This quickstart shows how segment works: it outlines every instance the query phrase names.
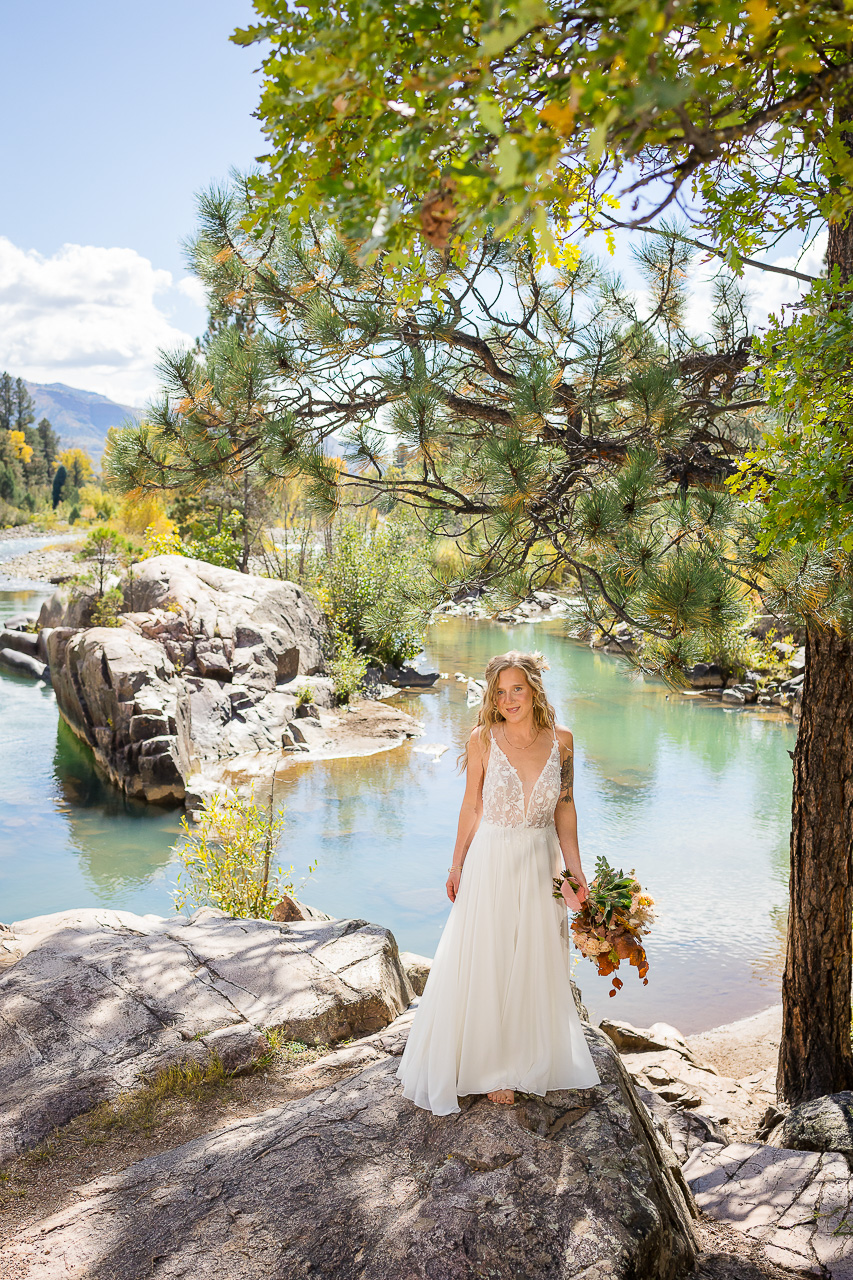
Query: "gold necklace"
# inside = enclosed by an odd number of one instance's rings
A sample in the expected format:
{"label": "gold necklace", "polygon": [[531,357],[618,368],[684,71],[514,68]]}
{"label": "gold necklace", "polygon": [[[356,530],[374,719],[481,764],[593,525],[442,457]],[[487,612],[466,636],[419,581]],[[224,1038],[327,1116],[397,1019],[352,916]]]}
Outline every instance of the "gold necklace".
{"label": "gold necklace", "polygon": [[506,744],[512,747],[513,749],[521,751],[529,749],[532,747],[538,738],[540,731],[539,727],[536,729],[536,733],[531,743],[523,747],[510,743],[506,733],[505,722],[502,726],[502,729],[503,736]]}

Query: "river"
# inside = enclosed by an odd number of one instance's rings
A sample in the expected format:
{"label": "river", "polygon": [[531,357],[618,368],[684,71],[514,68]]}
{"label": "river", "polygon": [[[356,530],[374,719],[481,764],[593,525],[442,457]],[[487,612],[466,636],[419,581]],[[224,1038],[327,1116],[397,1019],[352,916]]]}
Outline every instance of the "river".
{"label": "river", "polygon": [[[592,651],[567,637],[558,621],[513,627],[447,619],[430,628],[426,659],[442,671],[480,675],[490,654],[510,648],[540,647],[552,665],[545,681],[562,721],[574,731],[580,842],[588,875],[599,853],[626,870],[632,866],[657,902],[658,918],[649,942],[649,986],[642,987],[632,969],[615,999],[587,961],[577,960],[576,976],[594,1014],[624,1017],[640,1026],[662,1019],[690,1033],[754,1013],[777,1000],[784,941],[793,726],[787,719],[670,694],[657,682],[630,678],[618,660]],[[314,860],[320,864],[300,896],[333,915],[362,917],[391,927],[403,949],[432,955],[449,908],[443,889],[463,786],[456,769],[456,755],[475,717],[463,685],[450,678],[431,691],[398,698],[424,725],[424,736],[393,751],[351,760],[289,764],[280,771],[276,797],[288,810],[280,856],[294,867],[297,886]],[[0,920],[8,921],[73,906],[106,905],[141,912],[169,913],[176,868],[171,848],[179,834],[179,813],[127,801],[97,776],[89,753],[60,720],[52,691],[23,678],[2,674],[0,678]],[[37,606],[50,589],[0,582],[0,619]],[[0,562],[36,544],[0,542]],[[422,747],[448,746],[438,758]]]}

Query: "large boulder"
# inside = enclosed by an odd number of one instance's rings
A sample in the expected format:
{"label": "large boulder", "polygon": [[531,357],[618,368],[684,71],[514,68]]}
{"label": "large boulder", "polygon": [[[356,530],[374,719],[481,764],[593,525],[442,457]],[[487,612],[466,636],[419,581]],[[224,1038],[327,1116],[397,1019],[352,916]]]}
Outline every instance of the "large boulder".
{"label": "large boulder", "polygon": [[173,662],[179,658],[186,673],[269,690],[299,675],[317,674],[323,667],[325,630],[319,608],[301,587],[291,582],[263,578],[176,555],[164,555],[145,560],[122,582],[125,604],[131,613],[166,614],[152,622],[140,621],[141,630],[160,640]]}
{"label": "large boulder", "polygon": [[779,1148],[817,1152],[841,1152],[853,1165],[853,1092],[843,1091],[836,1094],[820,1097],[795,1106],[772,1131],[768,1138],[768,1144]]}
{"label": "large boulder", "polygon": [[288,923],[235,919],[207,907],[188,917],[137,916],[129,912],[90,909],[59,913],[13,924],[12,935],[23,956],[0,977],[0,1099],[0,1160],[33,1145],[59,1125],[176,1062],[218,1054],[230,1068],[242,1066],[267,1048],[261,1032],[278,1028],[288,1038],[322,1045],[382,1029],[410,1003],[413,993],[391,932],[359,920],[311,920]]}
{"label": "large boulder", "polygon": [[316,702],[330,701],[330,682],[317,674],[323,663],[324,624],[317,606],[298,585],[243,574],[180,556],[159,556],[143,562],[121,582],[127,608],[117,628],[89,628],[80,599],[60,592],[43,606],[40,620],[44,649],[60,709],[72,729],[91,746],[99,766],[113,782],[134,797],[162,803],[183,801],[188,777],[212,763],[247,753],[280,751],[283,730],[296,711],[298,686],[309,684]]}
{"label": "large boulder", "polygon": [[689,1272],[696,1254],[687,1201],[671,1164],[609,1041],[587,1026],[586,1032],[602,1083],[593,1089],[522,1098],[514,1108],[498,1107],[481,1098],[466,1100],[459,1115],[435,1117],[404,1100],[395,1074],[401,1045],[389,1034],[341,1052],[369,1063],[357,1073],[295,1101],[246,1118],[76,1189],[73,1204],[10,1240],[0,1259],[17,1280],[42,1280],[71,1274],[133,1280],[154,1270],[164,1280],[201,1275],[222,1280],[259,1280],[310,1275],[335,1280],[463,1280],[477,1276],[505,1280],[678,1280]]}
{"label": "large boulder", "polygon": [[161,645],[127,628],[92,628],[75,631],[61,626],[48,633],[47,652],[52,682],[63,717],[75,733],[90,745],[99,766],[112,782],[131,796],[158,802],[181,801],[193,758],[188,691]]}

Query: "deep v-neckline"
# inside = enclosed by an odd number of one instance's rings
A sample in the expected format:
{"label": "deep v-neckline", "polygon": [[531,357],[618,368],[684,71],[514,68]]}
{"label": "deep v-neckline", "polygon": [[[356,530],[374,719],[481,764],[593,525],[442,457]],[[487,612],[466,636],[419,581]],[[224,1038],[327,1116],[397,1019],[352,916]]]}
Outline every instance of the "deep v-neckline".
{"label": "deep v-neckline", "polygon": [[515,774],[521,791],[523,816],[525,824],[527,823],[530,805],[536,790],[551,760],[557,741],[556,734],[554,735],[551,748],[539,774],[535,780],[527,801],[525,803],[524,786],[519,771],[500,746],[494,734],[490,734],[492,744],[497,750]]}

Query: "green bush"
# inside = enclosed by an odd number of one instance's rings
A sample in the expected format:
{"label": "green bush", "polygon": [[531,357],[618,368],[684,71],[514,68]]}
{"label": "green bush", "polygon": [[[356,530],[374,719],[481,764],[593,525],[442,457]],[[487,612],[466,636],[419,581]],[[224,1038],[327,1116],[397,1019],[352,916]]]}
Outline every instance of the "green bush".
{"label": "green bush", "polygon": [[146,531],[146,547],[148,555],[177,554],[204,561],[223,567],[237,569],[240,565],[243,551],[242,536],[242,517],[235,511],[222,519],[222,527],[218,529],[214,521],[195,520],[187,528],[187,536],[182,538],[176,530],[156,534],[153,527]]}
{"label": "green bush", "polygon": [[122,591],[117,587],[113,587],[98,598],[93,607],[91,615],[93,624],[97,626],[116,627],[120,625],[120,614],[124,607],[124,600]]}
{"label": "green bush", "polygon": [[333,649],[334,655],[327,665],[329,673],[332,679],[337,700],[345,705],[362,690],[368,662],[367,657],[356,650],[352,637],[348,633],[333,625]]}
{"label": "green bush", "polygon": [[[356,650],[383,663],[399,665],[413,657],[422,648],[432,600],[429,562],[423,545],[400,518],[391,518],[371,529],[350,516],[336,524],[332,532],[332,551],[320,563],[318,593],[335,627],[350,637]],[[342,650],[340,662],[349,660]]]}
{"label": "green bush", "polygon": [[253,799],[225,798],[216,794],[204,804],[195,826],[190,827],[185,817],[181,824],[186,839],[174,848],[182,863],[173,897],[177,911],[209,904],[240,918],[270,918],[273,910],[284,894],[293,895],[292,865],[287,872],[274,865],[278,838],[284,826],[284,810],[258,806]]}

